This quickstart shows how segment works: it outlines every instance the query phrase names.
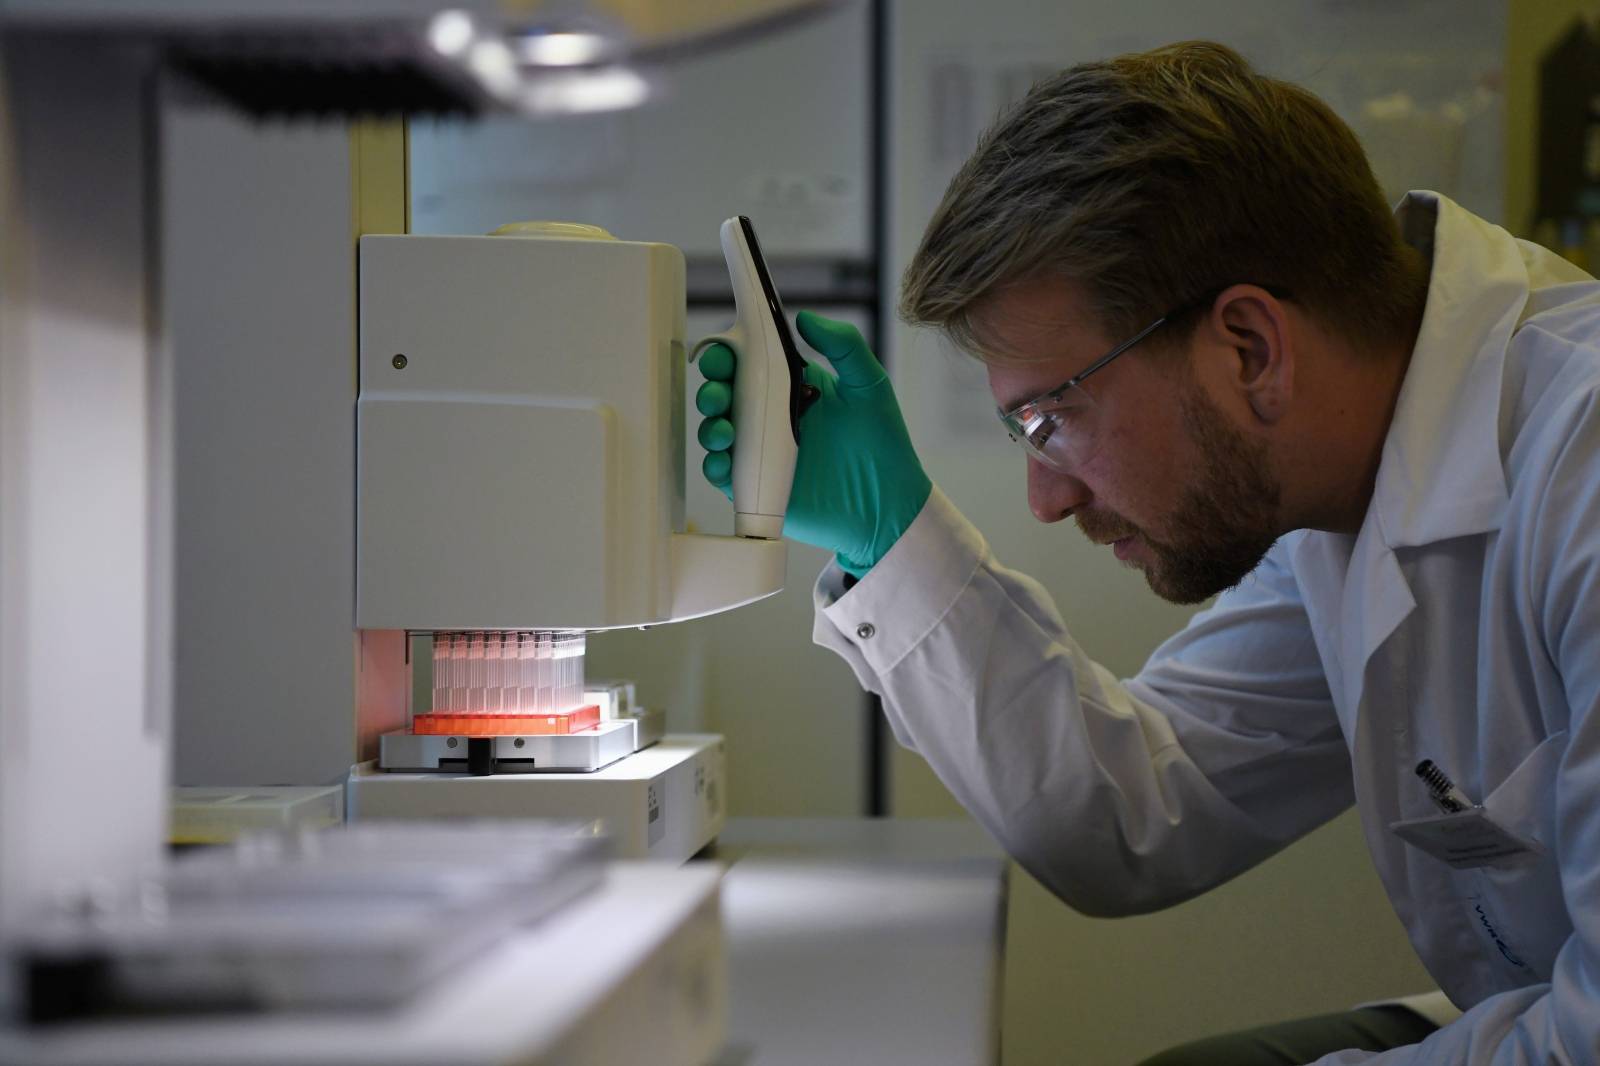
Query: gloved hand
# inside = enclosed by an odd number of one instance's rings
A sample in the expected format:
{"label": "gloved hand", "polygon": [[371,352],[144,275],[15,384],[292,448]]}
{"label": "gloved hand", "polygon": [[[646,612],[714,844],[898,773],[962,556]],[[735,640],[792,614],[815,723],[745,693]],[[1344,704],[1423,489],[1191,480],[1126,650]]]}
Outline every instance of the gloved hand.
{"label": "gloved hand", "polygon": [[[789,538],[833,551],[841,568],[859,579],[884,556],[922,510],[932,486],[915,453],[887,375],[854,326],[802,310],[795,319],[802,339],[831,362],[837,375],[809,362],[804,372],[806,382],[817,388],[821,395],[801,417],[795,474],[783,530]],[[708,346],[698,359],[706,381],[697,392],[696,407],[706,417],[699,429],[699,442],[708,450],[702,467],[707,480],[731,497],[732,463],[730,449],[735,446],[735,429],[729,418],[736,357],[724,344]]]}

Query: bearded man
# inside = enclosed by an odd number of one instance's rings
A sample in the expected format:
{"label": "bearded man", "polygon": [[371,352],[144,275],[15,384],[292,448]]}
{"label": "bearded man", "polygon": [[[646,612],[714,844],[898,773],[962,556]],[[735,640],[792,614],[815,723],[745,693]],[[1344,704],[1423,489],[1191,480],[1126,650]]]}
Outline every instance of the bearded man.
{"label": "bearded man", "polygon": [[[802,312],[798,329],[837,372],[807,371],[823,397],[804,417],[786,534],[836,552],[816,584],[816,640],[840,653],[884,705],[894,731],[1028,871],[1072,906],[1093,916],[1140,913],[1183,901],[1244,871],[1355,804],[1374,864],[1421,959],[1463,1015],[1440,1028],[1414,1015],[1355,1012],[1169,1052],[1155,1062],[1502,1063],[1600,1062],[1600,472],[1600,283],[1434,193],[1411,193],[1392,214],[1352,131],[1311,93],[1261,75],[1224,46],[1194,42],[1071,68],[1041,83],[991,130],[951,183],[905,276],[901,311],[908,321],[941,329],[985,364],[1002,426],[1026,453],[1029,507],[1041,522],[1066,520],[1143,572],[1156,595],[1184,604],[1219,597],[1123,681],[1081,652],[1042,586],[1007,568],[921,469],[883,371],[854,329]],[[706,476],[725,484],[727,457],[711,454]],[[726,379],[734,361],[723,351],[710,372]],[[720,418],[720,385],[702,407]]]}

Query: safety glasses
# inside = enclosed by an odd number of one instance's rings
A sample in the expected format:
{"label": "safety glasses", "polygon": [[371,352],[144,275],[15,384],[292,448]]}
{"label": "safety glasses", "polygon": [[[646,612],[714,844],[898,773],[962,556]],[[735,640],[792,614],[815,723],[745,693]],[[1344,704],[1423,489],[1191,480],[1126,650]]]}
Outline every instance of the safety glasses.
{"label": "safety glasses", "polygon": [[[1231,285],[1215,288],[1161,316],[1093,362],[1082,371],[1062,384],[1008,410],[999,409],[998,414],[1010,437],[1041,462],[1058,471],[1070,473],[1093,456],[1097,438],[1097,404],[1092,394],[1082,387],[1084,381],[1167,325],[1214,302]],[[1278,299],[1291,299],[1286,289],[1274,286],[1259,286]]]}

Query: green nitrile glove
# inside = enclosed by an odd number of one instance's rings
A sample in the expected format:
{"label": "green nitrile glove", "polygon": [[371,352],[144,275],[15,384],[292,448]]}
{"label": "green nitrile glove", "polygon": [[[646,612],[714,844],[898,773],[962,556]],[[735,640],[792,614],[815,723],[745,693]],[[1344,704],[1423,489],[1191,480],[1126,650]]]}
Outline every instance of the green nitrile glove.
{"label": "green nitrile glove", "polygon": [[[931,484],[914,451],[888,377],[854,326],[802,310],[795,320],[802,338],[833,365],[835,374],[815,364],[807,364],[804,377],[821,395],[801,418],[798,457],[783,532],[792,539],[833,551],[841,568],[860,579],[877,563],[917,517],[931,492]],[[707,381],[697,392],[696,407],[706,418],[699,428],[699,442],[708,450],[702,467],[707,480],[731,497],[733,426],[728,417],[736,359],[733,352],[721,344],[709,346],[698,359]]]}

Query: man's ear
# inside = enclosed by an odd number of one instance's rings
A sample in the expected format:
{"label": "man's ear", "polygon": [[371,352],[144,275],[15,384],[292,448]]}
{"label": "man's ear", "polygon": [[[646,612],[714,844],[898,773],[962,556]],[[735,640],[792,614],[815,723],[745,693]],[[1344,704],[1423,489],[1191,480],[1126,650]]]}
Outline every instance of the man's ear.
{"label": "man's ear", "polygon": [[1286,415],[1293,396],[1295,353],[1287,312],[1282,302],[1257,285],[1239,284],[1227,289],[1214,301],[1206,328],[1229,354],[1228,381],[1263,424],[1275,424]]}

